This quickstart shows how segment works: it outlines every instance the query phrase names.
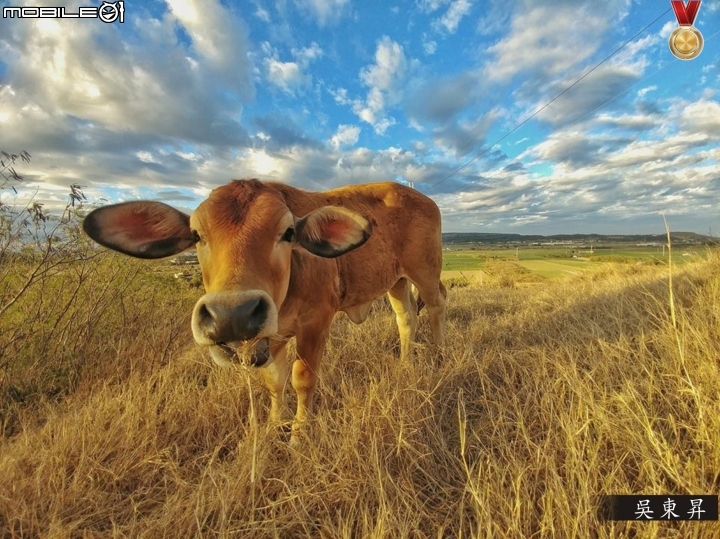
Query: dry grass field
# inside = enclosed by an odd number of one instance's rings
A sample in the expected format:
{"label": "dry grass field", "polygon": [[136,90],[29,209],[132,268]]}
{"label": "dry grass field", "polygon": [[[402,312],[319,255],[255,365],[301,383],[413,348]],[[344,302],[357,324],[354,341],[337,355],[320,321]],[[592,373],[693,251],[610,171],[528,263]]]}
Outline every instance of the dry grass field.
{"label": "dry grass field", "polygon": [[[0,317],[0,537],[257,538],[411,538],[470,537],[506,538],[720,538],[719,523],[604,522],[598,519],[600,497],[605,494],[714,494],[720,489],[720,262],[717,254],[674,271],[671,302],[667,268],[618,265],[525,287],[500,286],[487,279],[479,286],[452,289],[448,306],[448,348],[443,358],[432,357],[424,345],[429,337],[427,316],[421,316],[418,351],[412,361],[400,362],[394,316],[382,300],[366,323],[355,327],[343,314],[337,317],[326,355],[313,419],[299,448],[288,446],[285,434],[264,428],[269,400],[252,370],[216,368],[192,343],[188,316],[198,292],[153,272],[153,264],[123,259],[104,252],[43,273]],[[0,297],[4,308],[27,280],[31,266],[6,264]]]}

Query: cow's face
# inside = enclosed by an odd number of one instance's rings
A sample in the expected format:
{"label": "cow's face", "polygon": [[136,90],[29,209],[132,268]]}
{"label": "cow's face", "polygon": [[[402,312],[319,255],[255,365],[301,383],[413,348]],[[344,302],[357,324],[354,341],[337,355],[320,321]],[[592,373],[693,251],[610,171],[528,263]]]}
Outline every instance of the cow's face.
{"label": "cow's face", "polygon": [[278,312],[288,293],[293,249],[305,249],[320,257],[336,257],[362,245],[370,237],[371,225],[364,217],[340,207],[325,206],[302,217],[293,215],[280,192],[257,181],[235,182],[215,190],[189,217],[163,204],[155,202],[134,202],[99,208],[87,216],[83,229],[98,243],[129,255],[144,258],[160,258],[176,254],[195,245],[200,263],[206,294],[197,302],[192,314],[192,332],[197,343],[209,347],[213,359],[220,364],[231,362],[242,352],[248,356],[251,365],[260,366],[271,360],[268,339],[278,333]]}

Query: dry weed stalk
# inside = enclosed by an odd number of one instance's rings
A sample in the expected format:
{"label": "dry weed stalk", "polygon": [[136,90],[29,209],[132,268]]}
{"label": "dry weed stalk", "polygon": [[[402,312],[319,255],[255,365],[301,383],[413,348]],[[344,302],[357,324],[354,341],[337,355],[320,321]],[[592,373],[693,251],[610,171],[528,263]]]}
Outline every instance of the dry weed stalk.
{"label": "dry weed stalk", "polygon": [[[262,388],[244,371],[215,369],[192,345],[180,313],[190,311],[192,293],[149,272],[147,266],[119,267],[115,258],[95,258],[73,276],[80,288],[57,288],[48,277],[41,305],[54,317],[50,296],[63,308],[69,296],[83,296],[37,334],[52,335],[54,353],[33,364],[34,371],[10,370],[16,387],[32,382],[69,363],[78,366],[76,379],[61,398],[13,403],[13,428],[5,431],[0,454],[0,535],[5,537],[56,536],[160,537],[472,537],[718,537],[718,523],[605,523],[598,520],[598,496],[608,493],[713,493],[720,487],[720,390],[718,384],[720,348],[720,256],[710,251],[707,260],[672,269],[670,290],[666,268],[605,265],[597,271],[527,288],[465,287],[450,291],[448,352],[441,361],[422,348],[429,331],[427,317],[420,316],[419,353],[410,361],[399,361],[392,313],[379,302],[365,325],[356,326],[339,316],[329,340],[314,417],[301,447],[289,448],[285,434],[258,428],[267,412]],[[28,357],[46,345],[25,334],[9,346]],[[75,347],[81,335],[89,335],[89,344]]]}

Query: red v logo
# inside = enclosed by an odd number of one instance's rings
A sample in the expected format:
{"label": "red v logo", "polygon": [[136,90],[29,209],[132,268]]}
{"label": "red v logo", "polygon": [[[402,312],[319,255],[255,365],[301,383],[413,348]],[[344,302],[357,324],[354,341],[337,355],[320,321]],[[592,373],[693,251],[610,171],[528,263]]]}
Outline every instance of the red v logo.
{"label": "red v logo", "polygon": [[671,0],[671,4],[676,16],[679,26],[691,26],[693,25],[700,7],[702,0],[689,0],[686,6],[685,0]]}

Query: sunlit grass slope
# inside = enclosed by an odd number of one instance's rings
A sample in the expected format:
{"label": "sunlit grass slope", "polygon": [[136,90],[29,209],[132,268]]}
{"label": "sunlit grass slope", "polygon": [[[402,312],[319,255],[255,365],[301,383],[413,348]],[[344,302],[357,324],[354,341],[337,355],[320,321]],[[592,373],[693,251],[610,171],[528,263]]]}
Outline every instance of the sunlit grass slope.
{"label": "sunlit grass slope", "polygon": [[[612,493],[713,494],[720,489],[720,259],[713,255],[706,261],[687,265],[673,275],[676,323],[671,320],[666,268],[621,265],[524,288],[494,286],[451,289],[448,306],[448,350],[441,360],[423,348],[430,331],[425,313],[421,318],[418,353],[411,361],[400,362],[394,316],[381,301],[366,324],[354,327],[343,315],[336,319],[322,371],[315,416],[300,447],[290,447],[282,434],[264,429],[268,399],[253,373],[240,369],[218,369],[192,345],[186,318],[180,331],[173,329],[189,291],[175,301],[169,288],[148,304],[152,281],[135,275],[132,286],[114,296],[124,308],[107,307],[113,322],[85,355],[70,356],[83,367],[61,394],[18,400],[4,394],[8,426],[0,447],[0,535],[4,537],[324,537],[328,538],[461,537],[559,538],[620,537],[720,537],[719,523],[611,523],[598,520],[599,496]],[[52,364],[66,365],[73,336],[56,343],[56,353],[37,357],[37,376],[50,376]],[[27,370],[9,371],[2,391],[27,387],[34,373]],[[77,304],[73,315],[89,317],[86,304]]]}

